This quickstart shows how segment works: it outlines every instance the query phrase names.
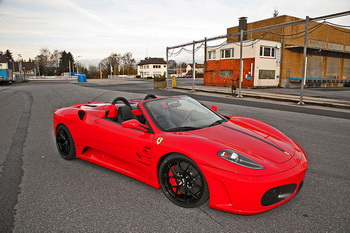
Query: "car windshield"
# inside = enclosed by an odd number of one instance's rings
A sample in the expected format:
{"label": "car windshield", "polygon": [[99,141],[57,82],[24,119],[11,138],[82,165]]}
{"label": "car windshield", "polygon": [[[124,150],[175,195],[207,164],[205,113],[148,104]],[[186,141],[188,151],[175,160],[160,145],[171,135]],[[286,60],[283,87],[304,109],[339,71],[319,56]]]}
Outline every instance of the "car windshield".
{"label": "car windshield", "polygon": [[197,101],[187,96],[183,96],[179,97],[174,97],[161,99],[157,99],[146,102],[144,105],[147,110],[151,116],[155,123],[161,130],[169,132],[173,132],[186,131],[200,129],[220,124],[226,121],[226,118],[212,111]]}

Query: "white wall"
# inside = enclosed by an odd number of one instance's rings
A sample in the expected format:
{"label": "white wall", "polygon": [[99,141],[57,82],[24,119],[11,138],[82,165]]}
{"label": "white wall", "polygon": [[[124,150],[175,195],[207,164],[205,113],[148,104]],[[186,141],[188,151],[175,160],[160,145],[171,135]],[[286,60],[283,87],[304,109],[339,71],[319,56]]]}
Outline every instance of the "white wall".
{"label": "white wall", "polygon": [[6,63],[0,63],[0,69],[8,69],[8,64]]}
{"label": "white wall", "polygon": [[[157,75],[162,75],[166,74],[167,66],[166,64],[146,64],[148,65],[137,66],[137,71],[139,76],[140,75],[145,78],[148,77],[153,77]],[[158,66],[160,66],[160,68],[154,68]]]}
{"label": "white wall", "polygon": [[[198,74],[199,73],[203,74],[204,72],[204,68],[197,68],[196,66],[195,70]],[[192,69],[191,65],[188,64],[186,68],[186,72],[187,74],[190,70],[192,74]]]}
{"label": "white wall", "polygon": [[[281,60],[280,62],[281,55],[280,57],[281,49],[281,43],[273,41],[269,41],[261,40],[255,45],[254,52],[255,57],[254,82],[254,86],[278,86],[280,78],[280,66]],[[275,58],[271,58],[261,57],[260,54],[260,47],[262,46],[273,47],[275,48]],[[259,79],[259,70],[275,70],[275,79]]]}

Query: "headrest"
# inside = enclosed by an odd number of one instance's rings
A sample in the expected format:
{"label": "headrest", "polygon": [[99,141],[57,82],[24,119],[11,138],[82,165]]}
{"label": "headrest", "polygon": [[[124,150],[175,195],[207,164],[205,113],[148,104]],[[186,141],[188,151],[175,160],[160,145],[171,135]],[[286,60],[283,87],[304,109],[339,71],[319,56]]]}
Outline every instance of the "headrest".
{"label": "headrest", "polygon": [[117,116],[117,112],[118,112],[116,107],[115,105],[112,105],[108,106],[108,107],[106,111],[107,115],[106,113],[106,118],[115,118]]}
{"label": "headrest", "polygon": [[119,107],[118,110],[119,113],[124,121],[132,119],[134,119],[134,115],[133,115],[130,107],[128,106],[121,106],[123,107]]}

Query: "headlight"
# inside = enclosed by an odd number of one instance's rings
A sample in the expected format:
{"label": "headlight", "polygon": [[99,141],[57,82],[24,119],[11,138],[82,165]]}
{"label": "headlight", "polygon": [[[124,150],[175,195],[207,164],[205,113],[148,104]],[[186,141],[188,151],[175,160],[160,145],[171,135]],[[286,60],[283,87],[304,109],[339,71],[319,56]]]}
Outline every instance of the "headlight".
{"label": "headlight", "polygon": [[247,157],[232,150],[226,149],[222,150],[221,150],[217,153],[219,157],[220,157],[226,160],[239,165],[242,166],[253,169],[263,169],[264,167],[258,163]]}

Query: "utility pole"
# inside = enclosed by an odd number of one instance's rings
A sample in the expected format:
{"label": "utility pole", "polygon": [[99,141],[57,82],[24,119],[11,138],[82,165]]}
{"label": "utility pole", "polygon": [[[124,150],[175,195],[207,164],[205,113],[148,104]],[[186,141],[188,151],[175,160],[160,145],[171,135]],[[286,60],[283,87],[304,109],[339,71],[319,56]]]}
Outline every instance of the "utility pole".
{"label": "utility pole", "polygon": [[303,57],[302,76],[301,87],[300,102],[297,104],[302,105],[304,105],[305,104],[303,100],[304,94],[304,86],[306,82],[307,61],[307,52],[308,40],[308,36],[309,20],[310,20],[309,16],[306,16],[305,25],[305,33],[304,40]]}
{"label": "utility pole", "polygon": [[79,73],[78,66],[79,65],[78,60],[79,57],[83,57],[81,56],[77,56],[76,67],[77,65],[77,73]]}
{"label": "utility pole", "polygon": [[102,79],[102,74],[101,63],[99,64],[100,72],[100,79]]}
{"label": "utility pole", "polygon": [[242,84],[243,76],[243,57],[242,59],[243,53],[243,30],[241,30],[240,33],[240,66],[239,83],[239,95],[238,93],[237,97],[241,98],[243,97],[241,93]]}
{"label": "utility pole", "polygon": [[207,62],[206,64],[207,60],[207,37],[205,37],[204,42],[204,75],[207,67]]}
{"label": "utility pole", "polygon": [[195,92],[194,86],[195,80],[195,44],[196,44],[194,40],[193,43],[193,75],[192,90],[190,91]]}
{"label": "utility pole", "polygon": [[18,54],[18,62],[19,76],[21,76],[21,68],[22,70],[21,57],[22,57],[21,54]]}
{"label": "utility pole", "polygon": [[166,65],[167,63],[166,70],[166,77],[167,89],[171,88],[170,87],[169,82],[169,71],[168,56],[168,52],[169,50],[167,46],[166,51]]}
{"label": "utility pole", "polygon": [[71,78],[71,60],[69,58],[69,78]]}

